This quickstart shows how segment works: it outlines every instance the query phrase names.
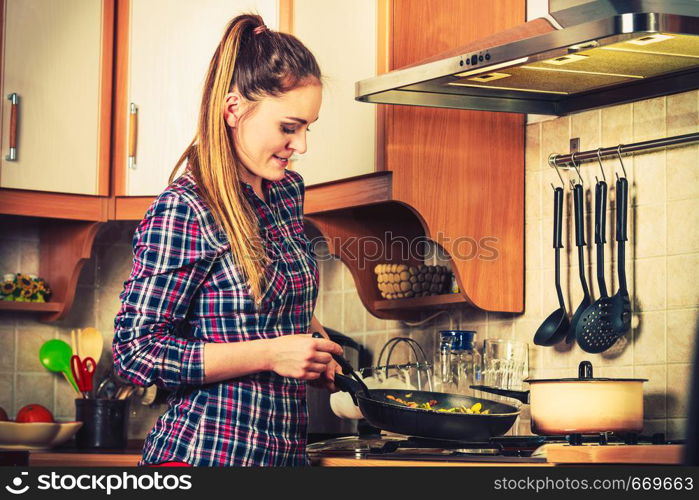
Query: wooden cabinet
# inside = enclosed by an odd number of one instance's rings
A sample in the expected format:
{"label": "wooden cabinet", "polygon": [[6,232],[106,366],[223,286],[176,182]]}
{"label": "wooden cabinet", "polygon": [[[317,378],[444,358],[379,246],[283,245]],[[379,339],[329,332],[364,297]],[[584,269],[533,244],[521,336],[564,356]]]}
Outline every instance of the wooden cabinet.
{"label": "wooden cabinet", "polygon": [[315,55],[324,76],[323,101],[318,122],[312,125],[308,138],[308,151],[295,162],[293,168],[301,173],[307,186],[374,172],[376,163],[376,107],[354,101],[354,83],[377,73],[377,0],[328,1],[324,0],[298,0],[294,3],[293,32]]}
{"label": "wooden cabinet", "polygon": [[[307,193],[308,220],[327,238],[330,251],[347,265],[354,278],[363,305],[376,316],[387,319],[418,319],[420,311],[455,304],[467,304],[486,311],[523,312],[524,305],[524,115],[392,105],[379,107],[379,139],[383,153],[386,175],[313,186]],[[439,54],[517,26],[525,21],[525,2],[521,0],[482,2],[475,0],[386,0],[386,18],[380,22],[386,41],[390,70],[421,63],[426,58],[440,59]],[[449,256],[460,290],[459,294],[381,301],[373,269],[375,264],[383,262],[414,265],[422,260],[416,251],[398,255],[392,251],[393,240],[412,242],[425,236],[441,246]],[[374,195],[367,205],[359,206],[354,202],[364,203],[358,196],[350,197],[350,185],[361,182],[360,189]],[[364,252],[358,242],[367,237],[382,243],[382,251]],[[333,211],[317,200],[334,199]],[[350,205],[339,206],[344,199],[352,200]],[[371,187],[378,182],[382,187],[379,191]]]}
{"label": "wooden cabinet", "polygon": [[[108,195],[114,0],[0,0],[3,18],[2,105],[2,155],[0,159],[0,188],[94,195]],[[16,146],[16,160],[6,158],[11,146]],[[8,95],[15,95],[17,104],[14,110]]]}
{"label": "wooden cabinet", "polygon": [[114,193],[118,196],[153,196],[159,194],[167,185],[168,178],[177,161],[195,135],[203,84],[211,58],[229,21],[239,13],[258,12],[271,29],[279,29],[279,0],[151,0],[119,1],[117,90],[116,101],[116,128]]}

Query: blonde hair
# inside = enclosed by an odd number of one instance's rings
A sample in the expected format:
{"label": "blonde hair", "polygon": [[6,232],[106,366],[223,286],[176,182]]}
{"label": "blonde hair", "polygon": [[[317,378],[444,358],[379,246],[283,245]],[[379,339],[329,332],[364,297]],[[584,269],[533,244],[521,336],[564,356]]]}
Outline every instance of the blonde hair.
{"label": "blonde hair", "polygon": [[185,161],[214,217],[228,237],[231,252],[249,285],[252,296],[258,304],[263,296],[265,270],[268,264],[268,259],[258,225],[258,220],[241,187],[240,170],[245,168],[235,151],[223,113],[226,95],[235,89],[246,99],[253,102],[268,96],[279,96],[313,78],[320,82],[321,75],[317,62],[309,50],[297,39],[291,35],[266,29],[261,16],[246,14],[234,18],[228,25],[210,63],[201,102],[197,130],[194,138],[179,159],[169,178],[170,184]]}

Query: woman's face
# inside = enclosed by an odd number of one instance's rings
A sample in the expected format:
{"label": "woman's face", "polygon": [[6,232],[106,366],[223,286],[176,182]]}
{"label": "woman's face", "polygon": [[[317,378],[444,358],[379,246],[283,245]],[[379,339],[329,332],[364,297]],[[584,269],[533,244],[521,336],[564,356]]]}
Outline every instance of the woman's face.
{"label": "woman's face", "polygon": [[306,136],[310,124],[317,120],[321,103],[322,87],[317,83],[300,86],[278,97],[266,97],[252,104],[235,92],[227,96],[224,117],[231,128],[236,152],[246,168],[241,174],[243,180],[253,185],[264,179],[274,182],[283,178],[291,156],[295,153],[304,154],[307,148]]}

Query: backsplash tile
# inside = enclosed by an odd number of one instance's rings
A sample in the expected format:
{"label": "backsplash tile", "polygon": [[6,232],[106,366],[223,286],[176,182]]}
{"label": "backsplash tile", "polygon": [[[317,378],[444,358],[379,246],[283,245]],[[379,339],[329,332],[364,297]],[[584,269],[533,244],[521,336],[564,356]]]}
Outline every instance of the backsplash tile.
{"label": "backsplash tile", "polygon": [[696,347],[697,336],[695,332],[699,331],[699,309],[686,309],[684,310],[672,310],[667,312],[667,361],[673,363],[688,363],[693,361],[693,354]]}
{"label": "backsplash tile", "polygon": [[689,254],[691,255],[673,256],[667,258],[668,269],[667,274],[668,277],[667,284],[668,309],[693,307],[699,304],[699,288],[696,283],[699,283],[699,254]]}
{"label": "backsplash tile", "polygon": [[16,411],[28,404],[40,404],[47,407],[50,411],[55,411],[54,398],[54,380],[58,377],[64,378],[60,375],[44,373],[23,373],[19,372],[16,377],[16,381],[14,397],[14,407]]}
{"label": "backsplash tile", "polygon": [[57,330],[53,325],[39,324],[34,324],[26,322],[21,322],[16,326],[17,338],[17,371],[22,372],[33,372],[46,373],[46,369],[42,365],[39,360],[39,352],[42,345],[48,340],[55,339]]}
{"label": "backsplash tile", "polygon": [[633,104],[624,104],[601,109],[601,138],[603,143],[597,146],[598,147],[628,143],[633,142]]}
{"label": "backsplash tile", "polygon": [[15,370],[15,330],[13,324],[0,324],[0,373],[13,373]]}
{"label": "backsplash tile", "polygon": [[15,374],[0,373],[0,405],[7,413],[9,418],[13,419],[16,412],[14,404]]}
{"label": "backsplash tile", "polygon": [[694,144],[667,150],[666,156],[667,160],[667,196],[668,200],[675,200],[694,199],[699,198],[699,171],[696,167],[699,162],[699,145]]}
{"label": "backsplash tile", "polygon": [[694,199],[678,201],[674,201],[667,204],[667,253],[671,255],[691,253],[695,253],[699,252],[699,199]]}

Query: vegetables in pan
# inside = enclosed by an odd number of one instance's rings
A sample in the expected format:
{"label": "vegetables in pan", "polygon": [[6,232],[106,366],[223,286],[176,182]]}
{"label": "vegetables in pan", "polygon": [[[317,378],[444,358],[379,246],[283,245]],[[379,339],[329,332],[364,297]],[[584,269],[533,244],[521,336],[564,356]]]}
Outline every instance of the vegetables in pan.
{"label": "vegetables in pan", "polygon": [[[391,395],[387,395],[386,398],[390,400],[408,407],[412,408],[437,411],[442,412],[452,413],[475,414],[486,415],[490,413],[490,409],[483,410],[480,402],[476,403],[469,408],[463,406],[446,409],[436,407],[439,401],[433,400],[423,403],[417,403],[413,401],[406,401]],[[406,398],[410,397],[413,394],[406,394]]]}

